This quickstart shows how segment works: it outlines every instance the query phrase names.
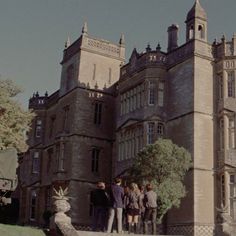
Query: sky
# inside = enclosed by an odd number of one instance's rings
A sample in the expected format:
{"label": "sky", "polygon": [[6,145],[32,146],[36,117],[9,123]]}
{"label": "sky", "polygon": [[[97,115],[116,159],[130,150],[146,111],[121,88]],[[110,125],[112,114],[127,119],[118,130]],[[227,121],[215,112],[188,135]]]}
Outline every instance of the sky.
{"label": "sky", "polygon": [[[18,98],[19,102],[26,108],[28,104],[28,99],[32,96],[33,92],[39,91],[39,95],[43,95],[46,91],[50,94],[59,89],[61,68],[60,62],[62,57],[65,42],[68,36],[73,43],[80,35],[84,21],[88,22],[88,34],[94,37],[101,38],[118,44],[121,33],[125,34],[126,56],[127,62],[134,47],[140,52],[144,51],[149,42],[154,49],[160,41],[163,51],[166,51],[167,33],[167,27],[174,23],[179,25],[179,46],[185,42],[185,20],[188,12],[194,4],[194,0],[0,0],[0,74],[2,79],[11,79],[24,90]],[[202,6],[206,11],[208,18],[208,41],[211,42],[216,38],[220,39],[224,33],[226,37],[230,41],[236,29],[236,13],[235,15],[236,4],[236,0],[200,0]]]}

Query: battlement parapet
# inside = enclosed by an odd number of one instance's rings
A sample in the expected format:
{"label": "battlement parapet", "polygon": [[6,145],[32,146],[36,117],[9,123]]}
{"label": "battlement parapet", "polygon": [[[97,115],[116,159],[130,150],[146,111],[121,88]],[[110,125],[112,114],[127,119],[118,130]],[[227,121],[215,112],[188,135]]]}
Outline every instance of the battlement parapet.
{"label": "battlement parapet", "polygon": [[128,75],[131,75],[136,72],[149,67],[165,67],[167,63],[167,58],[166,54],[157,50],[158,51],[151,51],[143,53],[138,54],[138,52],[134,57],[132,53],[132,55],[128,64],[127,64],[121,68],[121,79],[122,79]]}
{"label": "battlement parapet", "polygon": [[97,53],[116,58],[120,60],[125,60],[125,50],[124,45],[120,44],[115,44],[110,42],[106,40],[94,38],[86,35],[83,35],[77,39],[74,43],[64,50],[64,55],[61,64],[65,63],[68,60],[82,49],[86,50],[91,51],[94,53]]}
{"label": "battlement parapet", "polygon": [[123,47],[119,44],[120,45],[117,45],[106,40],[93,38],[91,37],[83,37],[82,43],[81,46],[82,49],[92,50],[93,52],[98,53],[105,54],[106,56],[110,56],[125,60],[125,56],[122,50]]}

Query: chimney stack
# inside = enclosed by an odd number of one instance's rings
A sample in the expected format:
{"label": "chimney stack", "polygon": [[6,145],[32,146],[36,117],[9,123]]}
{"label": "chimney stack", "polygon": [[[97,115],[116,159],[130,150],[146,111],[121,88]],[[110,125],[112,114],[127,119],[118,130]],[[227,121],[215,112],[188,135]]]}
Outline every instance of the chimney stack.
{"label": "chimney stack", "polygon": [[179,26],[176,24],[172,24],[172,25],[168,27],[168,47],[167,51],[169,52],[173,50],[178,47],[178,32]]}

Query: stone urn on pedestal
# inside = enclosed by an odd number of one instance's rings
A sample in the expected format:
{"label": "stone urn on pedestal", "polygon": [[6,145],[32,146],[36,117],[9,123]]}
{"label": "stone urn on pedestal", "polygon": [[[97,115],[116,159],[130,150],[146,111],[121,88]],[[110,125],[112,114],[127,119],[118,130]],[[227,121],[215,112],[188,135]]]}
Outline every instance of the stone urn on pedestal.
{"label": "stone urn on pedestal", "polygon": [[54,204],[55,215],[51,218],[50,229],[51,235],[55,235],[72,236],[78,236],[76,229],[72,226],[71,222],[71,218],[66,215],[65,213],[69,211],[71,207],[68,201],[70,199],[67,197],[68,191],[68,187],[64,190],[60,187],[59,186],[59,190],[53,189],[55,194],[53,197],[54,201],[53,206]]}
{"label": "stone urn on pedestal", "polygon": [[217,235],[222,236],[236,236],[235,227],[233,227],[233,222],[232,218],[229,213],[228,211],[228,207],[227,206],[223,206],[223,204],[222,203],[221,208],[216,208],[217,212],[217,218],[218,224],[217,231]]}

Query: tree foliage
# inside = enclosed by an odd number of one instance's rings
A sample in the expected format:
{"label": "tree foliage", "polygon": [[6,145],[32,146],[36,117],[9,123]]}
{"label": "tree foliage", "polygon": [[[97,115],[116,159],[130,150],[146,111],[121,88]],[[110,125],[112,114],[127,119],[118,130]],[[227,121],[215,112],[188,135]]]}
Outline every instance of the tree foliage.
{"label": "tree foliage", "polygon": [[0,79],[0,149],[5,149],[9,147],[15,147],[19,153],[20,152],[25,151],[27,146],[25,140],[25,133],[29,128],[30,123],[33,117],[33,113],[30,111],[25,111],[19,103],[16,97],[21,91],[11,80],[4,80]]}
{"label": "tree foliage", "polygon": [[171,140],[165,139],[158,139],[154,144],[146,146],[144,149],[139,152],[132,165],[128,172],[129,177],[130,181],[134,181],[141,184],[151,183],[156,191],[158,198],[158,221],[160,222],[162,218],[168,210],[174,207],[179,207],[181,198],[183,198],[186,194],[185,186],[183,184],[183,180],[186,173],[191,166],[191,156],[189,152],[185,149],[174,144]]}

